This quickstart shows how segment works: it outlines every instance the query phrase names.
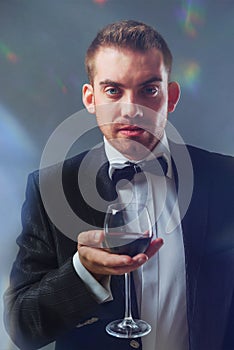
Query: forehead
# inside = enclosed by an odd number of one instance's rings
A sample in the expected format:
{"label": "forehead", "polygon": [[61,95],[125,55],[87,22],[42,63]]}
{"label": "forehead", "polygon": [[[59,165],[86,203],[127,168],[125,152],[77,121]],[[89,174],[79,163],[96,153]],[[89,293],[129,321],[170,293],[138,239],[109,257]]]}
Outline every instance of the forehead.
{"label": "forehead", "polygon": [[139,51],[128,49],[123,48],[107,47],[101,47],[96,54],[94,58],[94,78],[105,78],[109,75],[124,76],[127,74],[129,75],[152,74],[156,74],[167,75],[166,66],[165,68],[162,52],[155,48],[150,49],[146,51]]}

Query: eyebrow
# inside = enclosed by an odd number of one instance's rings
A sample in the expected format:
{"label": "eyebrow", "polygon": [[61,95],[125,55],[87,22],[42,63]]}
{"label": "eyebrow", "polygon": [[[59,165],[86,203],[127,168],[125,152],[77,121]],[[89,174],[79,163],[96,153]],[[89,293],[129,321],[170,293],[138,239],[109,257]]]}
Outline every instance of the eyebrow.
{"label": "eyebrow", "polygon": [[[121,83],[113,81],[110,79],[106,79],[103,81],[99,82],[99,84],[100,86],[105,85],[118,86],[122,87],[125,86]],[[155,76],[139,84],[139,86],[143,86],[148,84],[150,83],[157,82],[161,82],[162,80],[162,78],[157,76]]]}
{"label": "eyebrow", "polygon": [[119,86],[123,86],[123,84],[113,81],[109,79],[107,79],[98,83],[100,84],[98,85],[104,85]]}
{"label": "eyebrow", "polygon": [[146,85],[154,82],[162,82],[162,78],[157,76],[155,76],[141,83],[140,86]]}

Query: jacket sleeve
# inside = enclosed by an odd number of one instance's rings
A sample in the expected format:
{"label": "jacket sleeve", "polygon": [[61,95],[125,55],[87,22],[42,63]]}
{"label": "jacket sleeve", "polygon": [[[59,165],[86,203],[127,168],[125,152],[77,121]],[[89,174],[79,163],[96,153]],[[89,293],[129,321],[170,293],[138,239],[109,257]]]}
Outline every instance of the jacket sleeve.
{"label": "jacket sleeve", "polygon": [[234,349],[234,293],[232,297],[232,302],[231,306],[229,310],[229,316],[227,324],[226,333],[224,338],[224,342],[223,349],[227,350],[231,350]]}
{"label": "jacket sleeve", "polygon": [[22,221],[23,229],[21,234],[17,240],[19,247],[19,251],[13,266],[10,277],[10,284],[4,295],[4,320],[6,328],[12,339],[19,348],[24,349],[37,349],[55,340],[58,335],[76,326],[78,322],[85,319],[87,312],[96,306],[97,304],[75,271],[72,262],[72,256],[67,258],[63,262],[59,261],[58,252],[55,237],[59,233],[50,221],[45,212],[39,192],[38,177],[35,173],[29,176],[26,193],[26,198],[22,210]]}

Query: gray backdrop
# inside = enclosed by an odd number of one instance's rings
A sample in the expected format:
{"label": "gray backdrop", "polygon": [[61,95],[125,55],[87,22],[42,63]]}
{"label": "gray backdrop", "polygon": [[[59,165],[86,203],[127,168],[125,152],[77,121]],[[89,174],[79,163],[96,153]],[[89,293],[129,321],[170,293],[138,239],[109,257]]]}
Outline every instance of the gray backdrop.
{"label": "gray backdrop", "polygon": [[[233,111],[234,107],[234,22],[234,0],[181,0],[177,1],[167,0],[32,0],[0,0],[0,153],[1,233],[0,237],[1,311],[2,315],[2,294],[7,285],[9,270],[17,250],[14,240],[21,230],[20,211],[23,200],[27,175],[39,166],[41,153],[47,140],[55,128],[69,116],[83,108],[81,97],[81,86],[87,80],[83,64],[86,48],[98,30],[106,24],[121,19],[133,19],[145,21],[158,29],[165,37],[174,55],[173,77],[180,82],[182,89],[181,99],[176,111],[170,115],[170,120],[183,137],[186,142],[209,150],[234,155],[233,135],[234,127]],[[15,349],[4,329],[1,316],[0,325],[0,350]]]}

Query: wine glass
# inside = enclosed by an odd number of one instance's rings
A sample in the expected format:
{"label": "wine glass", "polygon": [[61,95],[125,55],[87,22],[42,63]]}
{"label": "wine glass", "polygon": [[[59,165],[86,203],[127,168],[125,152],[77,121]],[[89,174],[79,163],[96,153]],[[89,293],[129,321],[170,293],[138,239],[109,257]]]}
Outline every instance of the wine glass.
{"label": "wine glass", "polygon": [[[112,253],[128,255],[132,257],[139,253],[143,253],[147,248],[152,237],[152,227],[148,211],[145,205],[138,203],[118,203],[109,205],[107,211],[104,222],[105,242],[106,247],[108,247]],[[131,296],[130,273],[125,273],[125,315],[123,320],[116,320],[110,323],[106,327],[106,331],[111,335],[121,338],[134,338],[143,336],[147,334],[151,331],[151,326],[145,321],[137,319],[133,319],[131,312]]]}

